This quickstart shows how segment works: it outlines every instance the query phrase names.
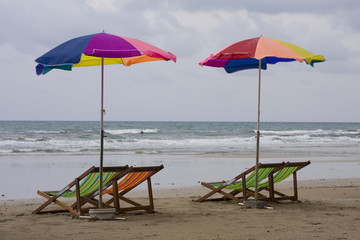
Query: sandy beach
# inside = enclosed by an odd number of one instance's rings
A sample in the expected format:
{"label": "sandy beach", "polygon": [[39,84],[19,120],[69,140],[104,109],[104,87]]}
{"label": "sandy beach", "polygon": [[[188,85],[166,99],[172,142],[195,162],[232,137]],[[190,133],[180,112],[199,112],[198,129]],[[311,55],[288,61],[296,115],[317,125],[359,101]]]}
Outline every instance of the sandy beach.
{"label": "sandy beach", "polygon": [[[310,180],[298,182],[300,203],[293,203],[273,204],[273,209],[245,209],[233,202],[209,202],[199,203],[191,201],[208,191],[202,187],[178,187],[163,189],[158,189],[154,191],[156,214],[126,215],[127,221],[116,220],[108,221],[90,221],[86,219],[77,219],[66,213],[35,215],[30,213],[45,200],[40,199],[6,200],[0,200],[0,239],[108,239],[112,238],[131,239],[268,239],[359,239],[360,211],[360,179],[352,179]],[[291,190],[289,182],[283,182],[278,187],[284,191]],[[145,196],[142,189],[133,193],[133,197],[141,199]]]}

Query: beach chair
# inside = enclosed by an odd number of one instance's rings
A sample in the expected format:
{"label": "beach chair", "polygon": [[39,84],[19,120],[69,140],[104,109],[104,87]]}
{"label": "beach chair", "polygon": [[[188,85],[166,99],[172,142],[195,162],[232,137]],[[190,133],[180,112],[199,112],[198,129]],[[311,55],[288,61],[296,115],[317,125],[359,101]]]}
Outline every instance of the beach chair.
{"label": "beach chair", "polygon": [[[309,160],[308,162],[286,163],[274,163],[258,164],[258,196],[260,200],[270,201],[272,202],[282,200],[286,200],[298,201],[296,172],[311,163]],[[196,202],[200,202],[213,200],[233,200],[239,203],[242,203],[250,197],[254,197],[255,193],[254,189],[255,185],[255,166],[228,181],[206,183],[202,181],[201,185],[210,189],[210,192],[196,200]],[[289,196],[274,189],[274,184],[284,180],[291,175],[293,175],[294,196]],[[211,197],[216,194],[223,196],[216,198]],[[261,191],[267,191],[269,195],[264,195]],[[243,196],[236,196],[241,193]]]}
{"label": "beach chair", "polygon": [[[300,201],[298,200],[297,181],[297,172],[311,163],[310,160],[306,162],[289,162],[285,164],[283,168],[274,173],[269,174],[268,181],[261,183],[258,187],[258,191],[261,192],[265,190],[269,192],[268,197],[262,198],[264,200],[271,202],[277,202],[283,200]],[[278,183],[286,179],[292,175],[293,177],[293,195],[288,195],[274,189],[275,183]]]}
{"label": "beach chair", "polygon": [[[112,188],[108,189],[102,193],[107,194],[111,197],[105,204],[116,208],[117,213],[128,213],[132,212],[139,213],[139,211],[143,211],[151,213],[154,212],[154,205],[152,187],[151,181],[151,177],[162,169],[163,169],[163,165],[158,166],[142,167],[133,167],[123,178],[119,179],[117,184],[114,183]],[[125,195],[145,181],[147,181],[148,204],[142,204],[131,199]],[[122,207],[122,204],[120,204],[120,200],[121,200],[129,206]]]}
{"label": "beach chair", "polygon": [[[239,203],[241,203],[246,200],[247,196],[247,192],[250,187],[255,187],[255,165],[253,167],[243,172],[232,179],[227,181],[215,182],[211,182],[207,183],[205,182],[201,182],[201,185],[211,190],[210,192],[196,200],[196,202],[200,202],[212,200],[229,200],[231,199]],[[277,170],[284,166],[285,163],[263,164],[260,163],[258,169],[258,180],[259,184],[263,180],[267,178],[272,171]],[[224,195],[219,198],[209,198],[216,194]],[[235,196],[240,193],[244,193],[242,197]]]}
{"label": "beach chair", "polygon": [[[38,194],[43,197],[47,199],[47,201],[35,210],[32,214],[49,213],[53,213],[65,211],[69,211],[76,216],[80,216],[82,213],[82,206],[87,203],[94,205],[97,202],[93,198],[98,195],[100,191],[99,186],[99,168],[93,166],[86,171],[77,178],[76,178],[65,187],[58,191],[42,191],[38,190]],[[127,166],[120,166],[116,167],[103,167],[103,185],[102,189],[106,189],[110,186],[120,178],[126,175],[132,168]],[[61,210],[54,210],[42,211],[47,207],[52,203],[56,204],[64,209]],[[61,198],[76,198],[75,202],[71,204],[58,200]]]}

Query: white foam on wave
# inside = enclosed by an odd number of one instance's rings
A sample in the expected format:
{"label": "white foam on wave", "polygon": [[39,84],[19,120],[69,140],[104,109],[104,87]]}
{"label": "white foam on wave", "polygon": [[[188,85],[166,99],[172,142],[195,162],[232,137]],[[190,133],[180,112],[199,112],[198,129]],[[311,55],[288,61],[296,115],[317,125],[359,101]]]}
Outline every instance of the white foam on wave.
{"label": "white foam on wave", "polygon": [[318,144],[335,144],[333,145],[340,144],[340,145],[347,144],[356,144],[360,142],[359,138],[354,138],[347,136],[332,136],[320,135],[316,136],[306,135],[261,135],[261,142],[264,144],[282,144],[284,145],[289,144],[293,145],[296,144],[301,145]]}
{"label": "white foam on wave", "polygon": [[99,149],[100,140],[80,140],[58,139],[51,139],[39,141],[36,139],[25,138],[20,140],[10,140],[0,141],[0,153],[19,152],[53,152],[79,152],[85,150],[92,150]]}
{"label": "white foam on wave", "polygon": [[[316,129],[317,130],[277,130],[260,130],[261,134],[265,134],[278,135],[282,136],[283,135],[356,135],[360,134],[360,132],[359,130],[353,131],[349,131],[337,129],[327,130],[320,129]],[[256,130],[253,131],[256,132]]]}
{"label": "white foam on wave", "polygon": [[141,132],[146,133],[157,133],[158,131],[158,129],[112,129],[113,130],[109,129],[105,130],[106,133],[109,133],[113,135],[131,134],[140,134]]}
{"label": "white foam on wave", "polygon": [[129,149],[148,148],[146,149],[152,148],[156,149],[165,148],[169,149],[170,148],[176,149],[183,148],[193,149],[197,149],[201,150],[203,148],[218,148],[220,147],[231,148],[235,146],[253,144],[256,140],[253,138],[249,138],[234,137],[230,138],[205,138],[197,139],[193,138],[189,139],[139,139],[132,141],[122,141],[117,143],[113,142],[113,144],[123,148]]}
{"label": "white foam on wave", "polygon": [[31,130],[33,131],[29,131],[29,133],[44,134],[58,134],[63,132],[64,131],[56,130]]}

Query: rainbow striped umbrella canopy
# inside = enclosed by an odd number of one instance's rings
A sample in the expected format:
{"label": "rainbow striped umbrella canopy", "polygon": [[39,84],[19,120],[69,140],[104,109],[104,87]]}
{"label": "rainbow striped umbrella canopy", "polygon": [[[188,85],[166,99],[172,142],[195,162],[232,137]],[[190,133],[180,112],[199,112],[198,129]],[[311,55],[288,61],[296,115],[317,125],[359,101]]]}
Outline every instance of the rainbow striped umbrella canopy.
{"label": "rainbow striped umbrella canopy", "polygon": [[120,36],[104,33],[97,33],[72,39],[56,47],[35,60],[38,64],[36,67],[36,72],[38,75],[46,73],[53,69],[72,70],[72,67],[90,66],[101,65],[102,63],[102,57],[104,60],[104,65],[111,64],[122,64],[126,66],[143,62],[163,60],[171,60],[176,62],[176,56],[170,53],[160,49],[154,46],[136,39]]}
{"label": "rainbow striped umbrella canopy", "polygon": [[300,47],[290,43],[278,40],[267,38],[261,36],[241,41],[228,46],[214,54],[211,54],[208,58],[198,63],[202,66],[219,67],[224,68],[227,73],[231,73],[248,69],[259,69],[258,100],[258,111],[256,145],[256,162],[255,201],[258,197],[258,176],[260,129],[260,100],[261,78],[261,69],[266,70],[268,64],[275,64],[279,62],[288,62],[295,61],[302,62],[304,61],[312,66],[318,62],[324,62],[325,58],[321,55],[316,55]]}
{"label": "rainbow striped umbrella canopy", "polygon": [[267,38],[261,36],[259,37],[246,40],[235,43],[221,50],[199,63],[201,66],[222,67],[224,68],[226,72],[231,73],[242,70],[258,68],[259,66],[259,61],[261,61],[261,69],[266,70],[267,68],[267,64],[275,64],[279,62],[284,62],[297,61],[302,62],[304,61],[312,66],[317,62],[322,62],[326,59],[321,55],[316,55],[300,47],[290,43],[278,40]]}

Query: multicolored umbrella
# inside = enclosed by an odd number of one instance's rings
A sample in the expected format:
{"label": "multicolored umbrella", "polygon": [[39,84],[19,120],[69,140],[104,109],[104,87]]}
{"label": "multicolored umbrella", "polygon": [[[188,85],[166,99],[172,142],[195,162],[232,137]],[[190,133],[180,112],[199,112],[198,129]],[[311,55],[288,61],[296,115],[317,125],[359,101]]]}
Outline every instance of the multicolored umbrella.
{"label": "multicolored umbrella", "polygon": [[279,62],[287,62],[296,61],[301,62],[305,61],[309,65],[314,66],[314,63],[320,62],[324,62],[325,58],[321,55],[316,55],[302,48],[290,43],[278,40],[266,38],[261,36],[259,37],[246,40],[235,43],[221,50],[199,63],[202,66],[219,67],[224,68],[227,73],[231,73],[242,70],[251,69],[259,69],[258,100],[257,140],[256,149],[256,172],[255,195],[255,200],[258,200],[258,169],[257,167],[259,163],[260,127],[260,100],[261,78],[261,69],[266,70],[268,64],[275,64]]}
{"label": "multicolored umbrella", "polygon": [[[176,62],[176,56],[168,52],[162,50],[154,46],[136,39],[113,35],[102,32],[72,39],[56,47],[35,60],[38,64],[36,67],[36,72],[38,75],[45,74],[53,69],[72,70],[73,67],[92,66],[101,65],[101,118],[100,165],[99,169],[100,177],[100,181],[99,185],[102,186],[103,158],[103,151],[104,137],[103,122],[104,108],[103,104],[104,86],[104,65],[111,64],[122,64],[126,66],[129,66],[133,64],[144,62],[164,60],[167,61],[171,60]],[[99,208],[102,208],[102,193],[99,196]]]}
{"label": "multicolored umbrella", "polygon": [[220,67],[224,68],[226,72],[231,73],[242,70],[259,68],[259,60],[261,60],[261,69],[266,70],[267,68],[267,64],[275,64],[279,62],[284,62],[297,61],[302,62],[304,61],[312,66],[316,63],[325,61],[325,58],[321,55],[316,55],[302,48],[290,43],[278,40],[266,38],[261,36],[259,37],[246,40],[235,43],[221,50],[214,54],[211,54],[210,57],[199,63],[202,66]]}
{"label": "multicolored umbrella", "polygon": [[147,43],[135,39],[104,33],[98,33],[72,39],[56,47],[35,60],[38,64],[36,67],[36,72],[38,75],[46,73],[53,69],[72,70],[72,67],[76,67],[102,65],[102,58],[104,62],[103,65],[112,64],[122,64],[126,66],[143,62],[165,60],[172,60],[176,63],[176,56]]}

